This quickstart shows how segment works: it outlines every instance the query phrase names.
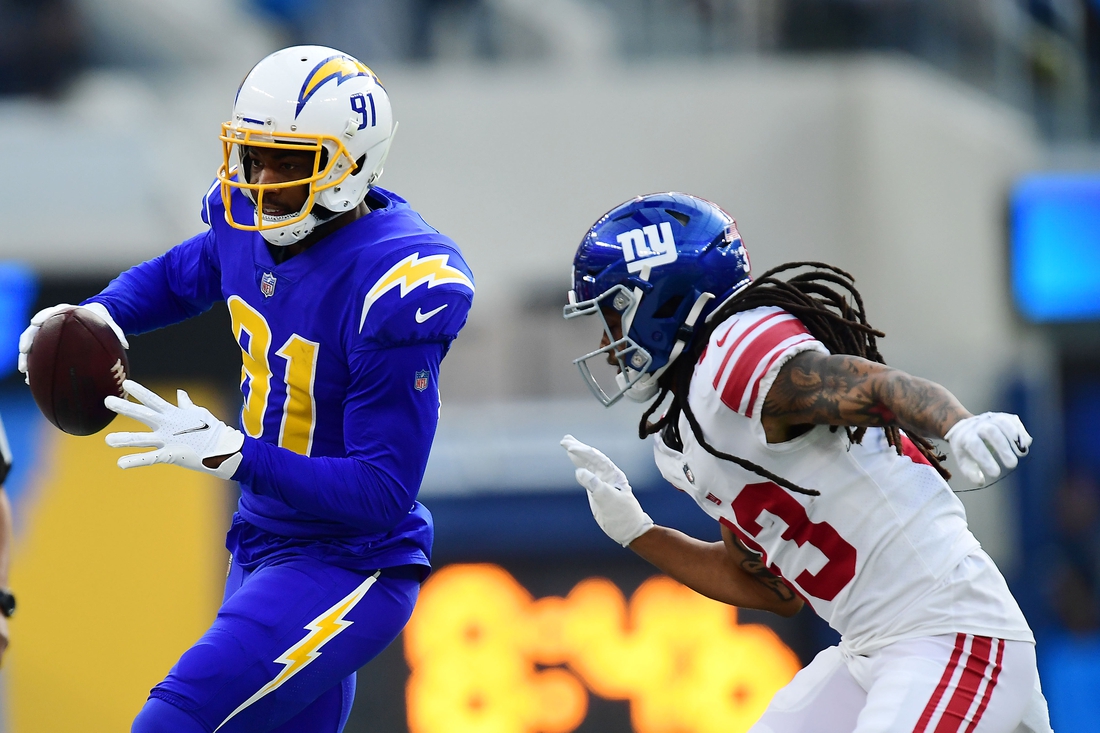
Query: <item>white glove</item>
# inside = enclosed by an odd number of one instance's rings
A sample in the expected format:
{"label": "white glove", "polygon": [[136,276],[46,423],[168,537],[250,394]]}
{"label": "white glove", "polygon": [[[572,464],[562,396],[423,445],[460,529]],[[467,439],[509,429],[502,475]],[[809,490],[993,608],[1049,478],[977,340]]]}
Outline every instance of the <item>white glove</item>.
{"label": "white glove", "polygon": [[1019,457],[1027,454],[1032,439],[1017,416],[1005,413],[989,412],[961,420],[951,427],[944,437],[948,441],[963,474],[978,486],[984,486],[989,480],[1001,474],[1001,468],[995,459],[995,455],[1006,468],[1012,469],[1017,466]]}
{"label": "white glove", "polygon": [[[227,479],[232,477],[242,460],[243,434],[219,420],[205,408],[194,405],[184,390],[177,390],[178,407],[171,404],[135,381],[127,380],[123,384],[124,390],[142,404],[138,404],[113,396],[105,397],[105,405],[114,412],[139,420],[154,429],[149,433],[116,432],[106,435],[106,443],[112,447],[153,447],[159,450],[126,455],[117,460],[119,467],[124,469],[161,463],[174,464]],[[203,464],[203,459],[229,455],[218,468],[209,468]]]}
{"label": "white glove", "polygon": [[[102,320],[113,330],[120,341],[124,349],[129,349],[128,342],[124,333],[114,320],[104,305],[94,302],[87,305],[79,306],[74,306],[67,304],[61,304],[42,309],[31,318],[30,324],[21,335],[19,341],[18,370],[26,375],[28,370],[28,357],[35,336],[45,321],[57,313],[74,308],[81,308],[89,311]],[[25,376],[25,381],[29,386],[29,376]]]}
{"label": "white glove", "polygon": [[572,435],[565,435],[561,441],[576,469],[576,481],[587,490],[590,507],[594,517],[601,528],[608,536],[625,547],[654,526],[654,522],[642,509],[632,492],[625,474],[602,452],[577,440]]}

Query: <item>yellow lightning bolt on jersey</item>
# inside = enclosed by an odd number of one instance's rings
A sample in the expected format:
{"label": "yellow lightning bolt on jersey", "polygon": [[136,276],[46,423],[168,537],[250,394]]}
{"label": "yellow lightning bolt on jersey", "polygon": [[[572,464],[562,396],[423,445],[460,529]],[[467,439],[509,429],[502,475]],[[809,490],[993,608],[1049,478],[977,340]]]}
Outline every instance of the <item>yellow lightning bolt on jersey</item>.
{"label": "yellow lightning bolt on jersey", "polygon": [[261,688],[236,709],[215,729],[215,733],[239,713],[257,701],[278,688],[320,656],[320,648],[333,639],[342,631],[353,623],[344,618],[358,603],[378,578],[380,573],[376,572],[353,591],[304,627],[309,633],[300,641],[273,661],[284,665],[283,670],[272,680]]}
{"label": "yellow lightning bolt on jersey", "polygon": [[448,254],[431,255],[421,258],[418,253],[414,253],[389,269],[372,287],[365,297],[358,332],[362,332],[369,309],[383,294],[396,287],[400,287],[400,297],[404,298],[407,293],[424,284],[429,288],[450,283],[463,285],[473,291],[474,286],[470,279],[461,271],[448,265]]}

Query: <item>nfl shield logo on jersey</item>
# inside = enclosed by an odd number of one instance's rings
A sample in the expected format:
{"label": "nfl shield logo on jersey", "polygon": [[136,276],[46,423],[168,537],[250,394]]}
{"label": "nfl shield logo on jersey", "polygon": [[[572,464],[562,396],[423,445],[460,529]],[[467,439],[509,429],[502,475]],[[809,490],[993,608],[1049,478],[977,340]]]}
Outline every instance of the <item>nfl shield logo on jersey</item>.
{"label": "nfl shield logo on jersey", "polygon": [[276,277],[271,273],[263,273],[260,284],[260,288],[263,295],[268,298],[274,295],[276,283]]}
{"label": "nfl shield logo on jersey", "polygon": [[415,372],[414,388],[418,391],[422,392],[427,388],[429,380],[429,372],[425,370]]}

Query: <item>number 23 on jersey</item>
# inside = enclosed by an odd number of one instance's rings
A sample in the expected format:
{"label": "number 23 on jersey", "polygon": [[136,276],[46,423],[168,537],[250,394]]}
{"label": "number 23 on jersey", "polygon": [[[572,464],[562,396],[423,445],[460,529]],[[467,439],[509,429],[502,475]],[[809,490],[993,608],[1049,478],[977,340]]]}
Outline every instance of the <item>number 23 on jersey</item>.
{"label": "number 23 on jersey", "polygon": [[753,550],[762,551],[758,543],[746,537],[745,533],[757,539],[765,531],[761,520],[764,512],[778,518],[786,525],[780,537],[785,541],[793,542],[800,548],[806,545],[814,548],[826,558],[825,564],[815,573],[804,570],[792,579],[808,594],[823,601],[832,601],[855,576],[857,552],[855,548],[848,542],[828,523],[811,521],[804,506],[778,485],[770,481],[746,485],[733,500],[731,505],[740,528],[725,519],[721,520]]}
{"label": "number 23 on jersey", "polygon": [[245,433],[254,438],[262,437],[273,379],[281,378],[273,372],[272,361],[282,362],[281,380],[285,386],[286,397],[282,405],[278,445],[300,454],[309,455],[312,446],[315,417],[314,387],[319,344],[294,333],[274,352],[270,353],[272,333],[266,319],[239,296],[233,295],[227,300],[231,318],[234,337],[242,350],[242,371],[241,384],[245,397],[241,420]]}

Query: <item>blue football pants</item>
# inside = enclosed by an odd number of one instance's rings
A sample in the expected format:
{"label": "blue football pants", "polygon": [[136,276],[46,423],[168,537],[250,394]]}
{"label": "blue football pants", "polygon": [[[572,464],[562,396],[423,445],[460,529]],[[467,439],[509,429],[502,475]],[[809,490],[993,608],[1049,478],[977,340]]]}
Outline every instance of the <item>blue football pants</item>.
{"label": "blue football pants", "polygon": [[349,714],[355,691],[355,671],[383,651],[400,633],[411,614],[419,592],[418,569],[409,566],[367,574],[339,568],[303,555],[280,559],[249,574],[233,562],[227,579],[225,598],[212,626],[180,659],[163,681],[154,687],[147,702],[134,721],[131,733],[341,733]]}

